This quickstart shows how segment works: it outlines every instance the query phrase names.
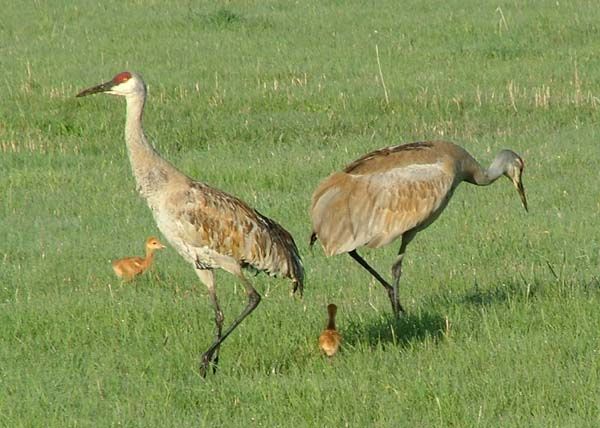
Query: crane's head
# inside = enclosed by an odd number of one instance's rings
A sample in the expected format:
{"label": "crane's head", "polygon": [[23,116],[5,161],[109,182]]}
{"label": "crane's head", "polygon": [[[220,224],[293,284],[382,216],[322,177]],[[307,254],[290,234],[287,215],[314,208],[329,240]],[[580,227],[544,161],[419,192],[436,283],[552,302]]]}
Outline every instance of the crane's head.
{"label": "crane's head", "polygon": [[153,237],[149,237],[146,241],[146,248],[149,249],[164,249],[165,247],[158,239],[158,238],[151,236]]}
{"label": "crane's head", "polygon": [[133,95],[145,94],[146,88],[141,76],[135,73],[124,71],[114,76],[112,80],[89,88],[82,91],[77,94],[76,97],[80,97],[102,92],[114,95],[123,96],[127,97]]}
{"label": "crane's head", "polygon": [[500,152],[499,156],[504,166],[504,175],[510,179],[518,192],[522,203],[525,210],[528,211],[528,207],[522,180],[522,174],[524,166],[524,162],[522,158],[514,152],[510,150],[504,150]]}

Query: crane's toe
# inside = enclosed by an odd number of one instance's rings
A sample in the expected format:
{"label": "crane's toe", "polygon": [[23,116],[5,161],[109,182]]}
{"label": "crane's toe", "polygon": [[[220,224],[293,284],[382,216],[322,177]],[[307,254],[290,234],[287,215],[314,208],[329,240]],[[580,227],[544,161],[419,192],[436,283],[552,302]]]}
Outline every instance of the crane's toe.
{"label": "crane's toe", "polygon": [[204,378],[205,378],[211,361],[210,360],[210,356],[205,353],[205,354],[202,355],[200,365],[200,375]]}
{"label": "crane's toe", "polygon": [[296,292],[298,292],[300,297],[303,297],[303,283],[302,283],[299,281],[294,281],[293,285],[293,289],[292,294],[296,295]]}
{"label": "crane's toe", "polygon": [[208,371],[209,366],[213,365],[213,374],[215,374],[217,370],[218,361],[219,357],[217,352],[213,359],[214,352],[206,352],[201,356],[200,369],[200,375],[205,378]]}

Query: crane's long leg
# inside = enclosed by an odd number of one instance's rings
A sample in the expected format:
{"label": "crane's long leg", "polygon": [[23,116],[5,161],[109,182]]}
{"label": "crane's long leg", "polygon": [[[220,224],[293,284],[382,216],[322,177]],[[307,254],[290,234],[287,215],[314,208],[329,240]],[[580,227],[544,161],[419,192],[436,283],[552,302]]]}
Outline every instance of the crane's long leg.
{"label": "crane's long leg", "polygon": [[400,312],[405,312],[399,301],[398,296],[397,289],[396,285],[396,290],[374,269],[355,251],[357,250],[353,250],[349,252],[350,256],[356,261],[364,268],[383,285],[388,293],[394,314],[395,316],[399,316]]}
{"label": "crane's long leg", "polygon": [[[208,289],[209,295],[215,311],[215,341],[221,340],[222,332],[222,327],[224,319],[223,313],[220,307],[216,293],[215,282],[215,275],[213,270],[203,269],[196,268],[196,272],[202,283],[204,283]],[[215,350],[214,358],[212,360],[215,366],[215,370],[218,363],[219,355],[219,346]]]}
{"label": "crane's long leg", "polygon": [[404,312],[400,304],[399,297],[399,283],[402,271],[402,263],[406,250],[407,244],[415,237],[415,233],[406,232],[402,237],[402,240],[398,255],[392,267],[393,287],[393,299],[392,306],[396,305]]}
{"label": "crane's long leg", "polygon": [[241,313],[223,333],[213,343],[203,355],[202,354],[200,365],[200,375],[205,378],[208,367],[213,359],[213,355],[218,350],[220,345],[243,320],[247,316],[257,307],[261,299],[260,294],[255,290],[247,279],[242,275],[241,270],[237,272],[234,272],[243,283],[248,299],[248,304]]}

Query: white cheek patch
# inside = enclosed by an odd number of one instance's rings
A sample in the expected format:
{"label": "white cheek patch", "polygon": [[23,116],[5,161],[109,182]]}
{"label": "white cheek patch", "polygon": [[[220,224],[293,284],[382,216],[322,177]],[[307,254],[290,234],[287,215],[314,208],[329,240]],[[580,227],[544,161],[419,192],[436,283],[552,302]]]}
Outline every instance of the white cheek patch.
{"label": "white cheek patch", "polygon": [[135,92],[135,82],[133,78],[130,79],[114,86],[110,90],[106,92],[113,95],[125,96],[131,93]]}

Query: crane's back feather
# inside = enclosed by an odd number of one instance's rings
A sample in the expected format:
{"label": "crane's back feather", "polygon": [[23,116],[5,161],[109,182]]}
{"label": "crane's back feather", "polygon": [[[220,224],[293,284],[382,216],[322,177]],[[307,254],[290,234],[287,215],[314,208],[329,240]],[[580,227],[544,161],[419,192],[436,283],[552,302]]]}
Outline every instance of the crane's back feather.
{"label": "crane's back feather", "polygon": [[[173,194],[166,204],[167,208],[176,219],[179,226],[174,234],[179,245],[173,244],[188,258],[193,257],[196,264],[208,268],[220,267],[217,262],[218,257],[228,257],[233,259],[243,267],[249,267],[275,275],[286,276],[303,284],[303,268],[297,247],[291,235],[276,222],[261,214],[236,197],[198,182],[191,182],[184,191]],[[171,239],[169,231],[163,231],[167,239]],[[183,241],[186,245],[182,249]]]}

